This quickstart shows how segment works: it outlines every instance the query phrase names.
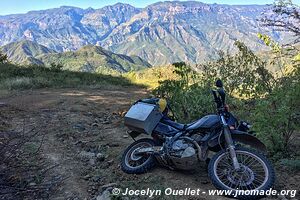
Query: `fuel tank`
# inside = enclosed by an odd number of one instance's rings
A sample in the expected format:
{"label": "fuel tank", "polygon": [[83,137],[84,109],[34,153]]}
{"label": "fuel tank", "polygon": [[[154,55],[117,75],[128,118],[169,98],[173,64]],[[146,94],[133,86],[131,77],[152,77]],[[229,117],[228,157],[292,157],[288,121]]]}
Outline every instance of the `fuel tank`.
{"label": "fuel tank", "polygon": [[220,119],[218,115],[207,115],[192,123],[188,124],[186,130],[190,130],[203,129],[210,129],[216,127],[220,125]]}

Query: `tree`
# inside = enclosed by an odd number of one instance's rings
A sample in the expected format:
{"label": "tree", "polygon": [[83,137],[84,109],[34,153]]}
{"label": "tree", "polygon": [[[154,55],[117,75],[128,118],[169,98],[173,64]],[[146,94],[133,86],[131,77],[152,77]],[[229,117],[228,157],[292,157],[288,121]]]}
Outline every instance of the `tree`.
{"label": "tree", "polygon": [[280,31],[292,33],[295,38],[294,39],[293,43],[299,43],[300,41],[300,9],[299,5],[293,4],[291,0],[276,0],[270,12],[265,12],[259,20],[263,26],[271,27],[275,29],[276,31]]}
{"label": "tree", "polygon": [[273,91],[263,99],[259,100],[255,110],[254,118],[260,119],[255,125],[260,137],[266,141],[272,153],[280,153],[284,152],[288,153],[290,145],[294,135],[300,131],[300,105],[299,101],[300,95],[300,53],[295,44],[300,42],[300,9],[298,5],[293,4],[291,0],[280,0],[275,2],[271,12],[266,12],[260,20],[265,26],[270,27],[278,31],[282,31],[292,33],[294,36],[293,41],[288,44],[282,45],[275,41],[268,35],[258,34],[258,37],[272,50],[269,54],[269,59],[272,65],[280,66],[281,75],[276,77],[276,83],[273,88]]}
{"label": "tree", "polygon": [[7,55],[0,52],[0,64],[7,63],[8,62],[8,58]]}
{"label": "tree", "polygon": [[56,63],[51,63],[50,65],[50,69],[55,72],[60,72],[62,70],[64,66],[62,64]]}
{"label": "tree", "polygon": [[263,96],[266,94],[271,92],[273,85],[274,78],[271,73],[267,70],[266,66],[266,62],[261,59],[256,55],[243,43],[239,41],[235,41],[235,45],[238,49],[238,53],[234,55],[226,55],[223,53],[219,53],[220,57],[217,61],[213,61],[203,64],[198,65],[202,72],[203,78],[208,83],[209,87],[214,83],[216,79],[220,78],[224,82],[224,86],[228,94],[231,96],[235,94],[248,98],[258,96]]}

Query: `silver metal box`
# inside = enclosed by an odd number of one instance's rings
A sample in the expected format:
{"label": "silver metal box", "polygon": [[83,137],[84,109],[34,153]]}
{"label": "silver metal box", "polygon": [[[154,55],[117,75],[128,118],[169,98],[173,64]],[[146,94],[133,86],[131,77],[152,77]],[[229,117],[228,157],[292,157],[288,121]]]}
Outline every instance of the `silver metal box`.
{"label": "silver metal box", "polygon": [[160,112],[157,105],[153,104],[149,104],[141,102],[138,102],[132,106],[126,114],[124,119],[124,123],[130,130],[135,131],[142,133],[151,134],[153,130],[156,126],[162,117],[163,116]]}

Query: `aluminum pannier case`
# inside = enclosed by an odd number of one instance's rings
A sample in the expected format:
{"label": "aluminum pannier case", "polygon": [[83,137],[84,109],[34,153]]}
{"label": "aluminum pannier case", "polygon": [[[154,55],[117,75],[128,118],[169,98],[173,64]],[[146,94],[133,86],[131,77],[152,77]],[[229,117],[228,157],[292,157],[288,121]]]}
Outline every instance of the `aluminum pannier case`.
{"label": "aluminum pannier case", "polygon": [[138,102],[132,106],[126,114],[125,116],[124,123],[130,130],[142,133],[151,134],[154,129],[163,116],[161,112],[159,110],[158,106],[154,104],[149,104],[141,102]]}

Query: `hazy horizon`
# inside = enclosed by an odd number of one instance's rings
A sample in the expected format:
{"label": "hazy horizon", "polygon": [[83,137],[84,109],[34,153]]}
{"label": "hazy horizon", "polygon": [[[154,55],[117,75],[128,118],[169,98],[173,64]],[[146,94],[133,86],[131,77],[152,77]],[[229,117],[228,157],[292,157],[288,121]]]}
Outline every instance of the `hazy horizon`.
{"label": "hazy horizon", "polygon": [[[84,0],[73,1],[71,0],[56,0],[46,1],[30,0],[26,1],[26,5],[22,5],[21,0],[3,0],[1,3],[3,8],[6,8],[0,10],[0,16],[14,14],[24,14],[30,11],[34,11],[50,9],[57,8],[63,6],[67,6],[76,7],[84,9],[91,8],[97,9],[106,6],[113,5],[117,3],[125,3],[139,8],[143,8],[154,3],[163,2],[156,0],[141,0],[137,1],[131,0],[111,0],[103,2],[104,1]],[[209,4],[218,3],[216,4],[239,5],[262,5],[271,4],[275,1],[271,0],[262,1],[256,0],[250,0],[245,3],[245,1],[239,0],[203,0],[195,2],[201,2]],[[300,5],[300,0],[294,1],[293,2]],[[187,0],[182,0],[180,1],[184,2]]]}

